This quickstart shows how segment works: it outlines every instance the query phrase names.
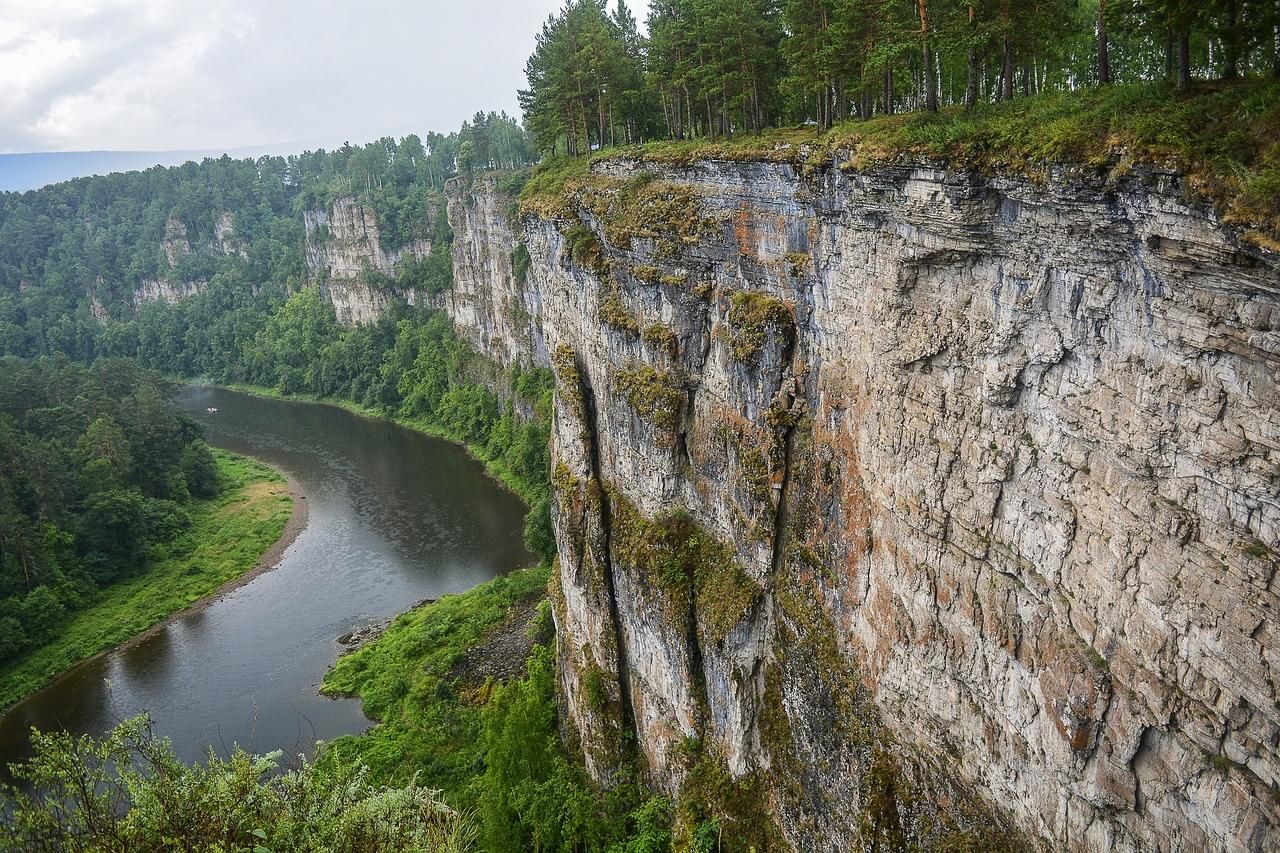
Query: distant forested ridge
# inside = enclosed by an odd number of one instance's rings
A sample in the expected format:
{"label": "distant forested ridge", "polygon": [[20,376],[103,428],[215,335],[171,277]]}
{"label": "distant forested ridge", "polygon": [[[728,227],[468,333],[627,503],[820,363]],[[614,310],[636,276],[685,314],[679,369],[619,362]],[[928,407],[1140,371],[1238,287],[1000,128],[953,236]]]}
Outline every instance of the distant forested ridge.
{"label": "distant forested ridge", "polygon": [[159,378],[123,360],[103,360],[88,368],[60,358],[26,362],[8,358],[0,361],[0,665],[57,635],[66,617],[92,599],[97,591],[144,568],[154,547],[173,541],[190,523],[188,507],[194,499],[213,497],[220,487],[216,465],[198,424],[174,411]]}
{"label": "distant forested ridge", "polygon": [[646,36],[623,1],[611,12],[605,0],[571,0],[544,24],[527,65],[528,88],[519,94],[527,125],[541,151],[577,154],[608,145],[758,132],[767,127],[810,121],[826,128],[843,119],[1009,100],[1050,90],[1069,90],[1099,84],[1167,79],[1183,91],[1197,78],[1232,79],[1250,75],[1280,75],[1280,5],[1273,0],[650,0]]}
{"label": "distant forested ridge", "polygon": [[[68,618],[103,588],[144,567],[155,549],[175,539],[189,526],[189,504],[218,490],[217,469],[195,423],[174,413],[155,371],[271,386],[280,390],[337,396],[384,411],[426,418],[461,380],[463,353],[447,323],[401,306],[381,324],[348,331],[338,328],[332,308],[306,280],[304,211],[324,208],[340,197],[355,197],[377,214],[384,246],[396,246],[416,239],[441,240],[443,183],[463,169],[521,166],[533,155],[526,136],[512,118],[480,113],[456,134],[393,139],[288,157],[228,158],[73,181],[32,192],[0,194],[0,604],[0,665],[55,637]],[[492,396],[476,402],[476,391],[455,390],[448,411],[467,412],[465,425],[443,417],[439,429],[486,446],[494,430],[527,438]],[[177,304],[137,299],[138,291],[155,282],[200,282]],[[428,337],[438,357],[405,380]],[[448,273],[421,263],[408,271],[430,283]],[[532,465],[546,467],[546,435],[535,437]],[[511,470],[526,470],[515,458],[528,444],[512,439]]]}
{"label": "distant forested ridge", "polygon": [[[197,282],[226,296],[215,314],[242,331],[247,320],[240,298],[250,293],[260,315],[306,283],[304,211],[324,208],[341,196],[356,197],[377,215],[383,247],[391,251],[416,239],[438,239],[443,184],[459,172],[526,166],[534,157],[530,140],[516,121],[502,114],[479,113],[457,133],[414,136],[285,157],[266,156],[253,160],[216,159],[174,167],[74,180],[29,193],[0,193],[0,353],[27,356],[60,353],[85,361],[99,355],[133,355],[139,344],[157,336],[137,295],[147,282]],[[443,280],[442,271],[423,265],[403,272],[428,284]],[[106,317],[130,322],[103,330]]]}

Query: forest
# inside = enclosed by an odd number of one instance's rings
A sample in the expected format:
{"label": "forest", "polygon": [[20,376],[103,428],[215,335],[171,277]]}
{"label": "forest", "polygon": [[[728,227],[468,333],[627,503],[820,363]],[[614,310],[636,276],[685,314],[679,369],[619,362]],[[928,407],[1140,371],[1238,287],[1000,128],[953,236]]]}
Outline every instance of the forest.
{"label": "forest", "polygon": [[104,359],[87,368],[62,358],[25,362],[6,357],[0,364],[0,667],[28,649],[56,637],[68,615],[89,602],[102,589],[144,568],[153,550],[176,539],[190,523],[188,508],[194,500],[210,498],[221,488],[214,460],[196,422],[174,412],[160,378],[121,359]]}
{"label": "forest", "polygon": [[[212,159],[176,167],[84,178],[25,193],[0,193],[0,354],[37,355],[61,352],[76,360],[97,355],[100,319],[132,317],[138,308],[133,297],[145,280],[208,281],[221,277],[278,299],[305,281],[303,211],[324,208],[338,196],[358,196],[378,215],[384,247],[390,251],[416,238],[440,238],[431,228],[444,219],[427,215],[442,206],[444,182],[459,173],[526,166],[534,156],[529,138],[515,120],[501,113],[478,113],[456,133],[381,139],[365,145],[254,160]],[[409,276],[439,282],[448,272],[431,268],[403,270]],[[119,342],[104,349],[120,351]]]}
{"label": "forest", "polygon": [[528,86],[519,93],[526,124],[540,152],[577,154],[612,145],[762,132],[766,128],[810,122],[824,129],[846,119],[1009,101],[1043,92],[1167,79],[1183,92],[1197,79],[1234,79],[1252,75],[1280,76],[1280,7],[1272,0],[694,0],[651,0],[645,35],[624,2],[610,12],[604,0],[571,0],[543,26],[526,67]]}

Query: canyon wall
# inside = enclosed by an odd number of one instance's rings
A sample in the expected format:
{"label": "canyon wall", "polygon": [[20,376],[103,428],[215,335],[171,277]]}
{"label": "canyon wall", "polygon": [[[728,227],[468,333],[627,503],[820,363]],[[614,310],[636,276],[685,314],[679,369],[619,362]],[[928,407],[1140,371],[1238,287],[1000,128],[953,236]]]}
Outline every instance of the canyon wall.
{"label": "canyon wall", "polygon": [[[354,198],[344,196],[334,200],[327,210],[308,210],[303,213],[306,236],[304,252],[309,279],[318,283],[334,306],[338,321],[345,325],[374,322],[396,298],[416,304],[419,295],[412,289],[402,290],[393,285],[397,265],[406,257],[421,261],[432,253],[430,240],[416,239],[402,247],[391,249],[385,248],[376,214],[368,205]],[[433,223],[427,222],[426,231],[430,233]]]}
{"label": "canyon wall", "polygon": [[454,287],[433,299],[433,306],[447,311],[457,331],[481,352],[505,368],[516,363],[546,365],[550,362],[544,335],[541,296],[528,275],[518,268],[519,223],[514,220],[514,200],[498,191],[495,177],[486,176],[469,183],[453,178],[447,186],[449,221],[454,234],[452,251]]}
{"label": "canyon wall", "polygon": [[669,793],[714,789],[729,832],[803,850],[889,849],[1256,850],[1280,848],[1276,619],[1280,537],[1280,281],[1276,257],[1243,245],[1207,209],[1187,203],[1179,176],[1143,168],[996,178],[925,163],[858,169],[836,159],[801,167],[784,162],[600,163],[556,199],[532,199],[518,223],[490,181],[450,187],[456,286],[443,300],[462,333],[495,359],[550,362],[558,375],[554,454],[560,573],[554,596],[567,735],[596,777],[608,781],[636,755],[652,784]]}

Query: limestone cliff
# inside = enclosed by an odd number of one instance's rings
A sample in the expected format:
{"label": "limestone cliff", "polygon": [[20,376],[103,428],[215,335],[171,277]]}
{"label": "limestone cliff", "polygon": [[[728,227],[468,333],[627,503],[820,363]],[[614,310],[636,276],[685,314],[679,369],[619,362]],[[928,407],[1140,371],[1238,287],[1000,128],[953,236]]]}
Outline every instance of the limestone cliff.
{"label": "limestone cliff", "polygon": [[338,321],[345,325],[373,322],[387,309],[393,299],[404,299],[413,305],[419,296],[414,289],[400,290],[393,285],[397,265],[405,258],[420,260],[430,255],[432,248],[430,240],[417,239],[397,249],[385,248],[376,214],[368,205],[352,197],[343,196],[334,200],[327,210],[308,210],[303,213],[306,234],[305,255],[309,278],[318,282],[334,306]]}
{"label": "limestone cliff", "polygon": [[521,263],[520,225],[513,218],[515,199],[499,191],[494,176],[484,176],[468,182],[453,178],[447,186],[449,219],[455,238],[452,248],[454,286],[435,300],[435,305],[448,313],[457,331],[474,344],[478,350],[505,367],[515,363],[550,363],[545,341],[540,294],[528,274],[528,262]]}
{"label": "limestone cliff", "polygon": [[[1277,577],[1280,561],[1280,282],[1276,257],[1239,244],[1209,210],[1186,202],[1178,175],[1149,170],[991,177],[925,163],[856,169],[838,159],[802,169],[785,162],[700,162],[674,167],[613,159],[515,223],[492,183],[452,187],[456,287],[444,306],[484,353],[552,363],[559,379],[554,443],[560,570],[555,602],[566,718],[592,774],[607,781],[634,749],[651,781],[666,792],[714,789],[729,818],[765,817],[761,843],[807,850],[1045,846],[1082,851],[1280,849]],[[527,257],[527,281],[513,278],[511,258]]]}
{"label": "limestone cliff", "polygon": [[[245,250],[235,235],[234,218],[231,213],[222,213],[215,222],[212,240],[199,242],[193,247],[186,225],[175,213],[166,220],[159,249],[164,259],[163,267],[157,274],[144,277],[127,292],[127,308],[136,313],[146,304],[156,302],[173,304],[204,291],[209,284],[206,278],[188,273],[185,277],[180,270],[191,255],[247,256]],[[99,275],[88,293],[90,314],[99,321],[106,322],[112,317],[109,308],[104,304],[102,294],[111,292],[116,289]]]}

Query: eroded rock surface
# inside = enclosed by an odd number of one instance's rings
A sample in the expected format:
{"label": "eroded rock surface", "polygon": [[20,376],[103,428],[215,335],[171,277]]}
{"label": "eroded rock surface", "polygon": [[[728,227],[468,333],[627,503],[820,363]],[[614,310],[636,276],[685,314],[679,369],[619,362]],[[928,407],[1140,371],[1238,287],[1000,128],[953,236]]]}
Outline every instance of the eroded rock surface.
{"label": "eroded rock surface", "polygon": [[376,214],[368,205],[352,197],[344,196],[336,198],[328,210],[311,210],[303,212],[306,235],[305,255],[309,277],[318,282],[333,305],[339,324],[354,325],[375,322],[396,298],[415,304],[419,295],[413,289],[401,290],[393,286],[397,265],[405,258],[420,260],[431,254],[430,240],[418,239],[396,249],[385,248]]}
{"label": "eroded rock surface", "polygon": [[[565,705],[590,770],[607,781],[633,743],[655,785],[676,794],[685,782],[687,744],[695,738],[737,778],[756,780],[760,804],[787,842],[798,849],[865,849],[877,838],[926,848],[982,838],[1076,850],[1258,850],[1279,848],[1276,576],[1280,563],[1280,289],[1276,258],[1243,246],[1204,209],[1185,203],[1177,175],[1140,170],[1118,179],[1067,171],[1037,182],[911,165],[857,171],[832,162],[803,175],[787,164],[706,162],[671,168],[614,160],[599,165],[558,214],[527,215],[516,229],[492,187],[454,188],[449,214],[458,235],[454,318],[483,352],[552,362],[559,377],[554,445],[561,583],[555,597]],[[513,283],[507,263],[522,241],[529,255],[528,283]]]}

